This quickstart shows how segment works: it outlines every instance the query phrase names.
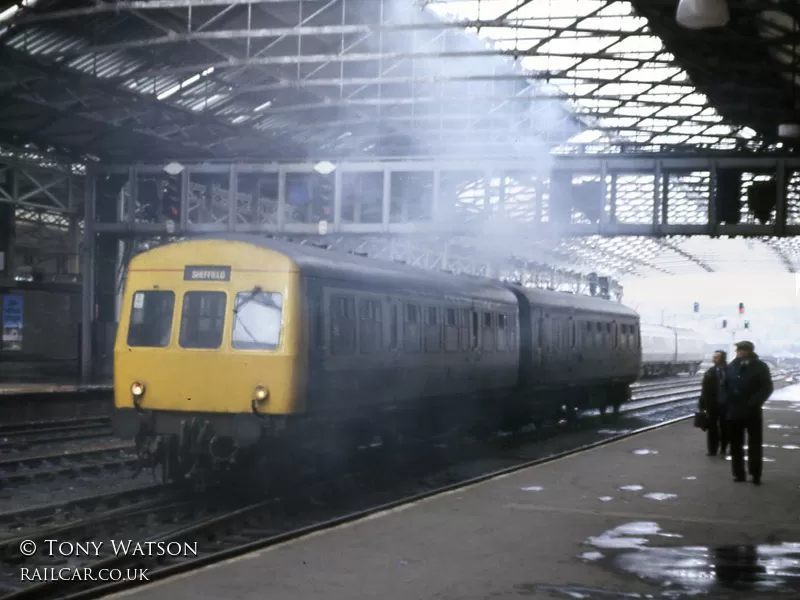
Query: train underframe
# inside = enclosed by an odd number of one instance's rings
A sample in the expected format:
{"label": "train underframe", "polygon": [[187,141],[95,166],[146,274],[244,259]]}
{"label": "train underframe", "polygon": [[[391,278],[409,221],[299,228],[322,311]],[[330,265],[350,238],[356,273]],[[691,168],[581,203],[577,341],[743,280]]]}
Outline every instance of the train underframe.
{"label": "train underframe", "polygon": [[643,363],[640,369],[640,377],[659,377],[672,376],[684,373],[687,373],[692,376],[696,375],[700,369],[701,362],[657,362]]}
{"label": "train underframe", "polygon": [[532,425],[537,427],[548,421],[577,422],[581,410],[596,409],[604,416],[610,412],[617,414],[622,404],[630,399],[630,386],[626,383],[594,387],[581,386],[541,389],[525,395],[514,393],[471,398],[467,403],[463,397],[443,399],[414,407],[371,409],[353,412],[335,419],[323,413],[313,417],[256,414],[194,413],[117,409],[114,418],[115,433],[124,439],[134,438],[142,469],[159,469],[162,481],[204,483],[219,479],[222,474],[242,475],[248,481],[280,480],[292,475],[301,464],[325,464],[324,471],[331,473],[346,463],[354,455],[367,448],[379,448],[386,452],[415,443],[447,442],[469,438],[484,439],[501,430],[516,432]]}

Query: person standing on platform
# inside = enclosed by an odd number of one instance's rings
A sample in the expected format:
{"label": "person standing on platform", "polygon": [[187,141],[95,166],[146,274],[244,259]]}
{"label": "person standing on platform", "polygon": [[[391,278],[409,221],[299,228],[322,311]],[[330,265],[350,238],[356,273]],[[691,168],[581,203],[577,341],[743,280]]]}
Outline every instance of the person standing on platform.
{"label": "person standing on platform", "polygon": [[746,481],[744,458],[745,433],[747,434],[748,456],[748,469],[754,484],[760,485],[762,473],[763,441],[763,424],[762,407],[773,392],[773,384],[770,369],[756,354],[752,342],[743,341],[736,344],[736,357],[728,366],[726,374],[725,391],[726,418],[728,422],[732,468],[734,481],[741,482]]}
{"label": "person standing on platform", "polygon": [[726,456],[728,445],[727,423],[724,415],[725,401],[725,377],[727,366],[727,356],[724,350],[716,350],[712,357],[713,366],[704,374],[699,402],[699,411],[706,414],[708,427],[706,431],[707,441],[707,456],[716,456],[719,450],[722,457]]}

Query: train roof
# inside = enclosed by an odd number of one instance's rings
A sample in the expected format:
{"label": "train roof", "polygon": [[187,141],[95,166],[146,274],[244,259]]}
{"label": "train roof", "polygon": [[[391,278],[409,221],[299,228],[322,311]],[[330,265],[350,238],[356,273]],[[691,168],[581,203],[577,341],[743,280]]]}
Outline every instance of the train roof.
{"label": "train roof", "polygon": [[511,284],[505,284],[510,288],[525,296],[531,304],[538,306],[571,309],[616,316],[628,316],[638,319],[639,315],[636,311],[622,304],[601,298],[557,292],[535,288],[527,288]]}
{"label": "train roof", "polygon": [[643,333],[653,333],[670,334],[672,335],[677,334],[694,336],[701,339],[705,340],[704,334],[688,328],[673,327],[661,325],[641,323],[640,330]]}
{"label": "train roof", "polygon": [[361,281],[405,286],[410,290],[421,292],[429,291],[439,291],[462,295],[466,294],[474,298],[490,301],[516,303],[514,295],[499,282],[490,279],[422,269],[397,262],[366,258],[357,255],[326,250],[311,245],[294,243],[254,235],[240,234],[205,234],[187,238],[186,242],[219,240],[246,243],[282,254],[294,262],[302,274],[314,277],[321,277],[353,282]]}
{"label": "train roof", "polygon": [[516,303],[516,294],[522,294],[535,305],[577,309],[598,313],[638,317],[638,313],[624,305],[604,299],[524,287],[486,278],[454,274],[446,272],[422,269],[397,262],[368,258],[352,254],[328,251],[311,245],[293,243],[255,235],[230,233],[232,234],[203,234],[190,237],[186,241],[220,240],[246,243],[280,253],[295,262],[302,273],[314,276],[326,277],[350,281],[370,281],[404,285],[413,290],[432,289],[459,294],[467,293],[473,297],[487,300]]}

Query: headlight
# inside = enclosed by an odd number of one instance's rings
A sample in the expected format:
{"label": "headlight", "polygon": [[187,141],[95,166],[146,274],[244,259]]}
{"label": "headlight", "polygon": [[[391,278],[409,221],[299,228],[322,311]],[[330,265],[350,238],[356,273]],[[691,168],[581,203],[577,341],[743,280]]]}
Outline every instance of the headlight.
{"label": "headlight", "polygon": [[257,386],[254,391],[254,397],[257,401],[262,402],[268,397],[268,392],[266,388],[262,386]]}
{"label": "headlight", "polygon": [[131,386],[131,392],[133,396],[143,396],[145,388],[144,384],[138,382],[134,382]]}

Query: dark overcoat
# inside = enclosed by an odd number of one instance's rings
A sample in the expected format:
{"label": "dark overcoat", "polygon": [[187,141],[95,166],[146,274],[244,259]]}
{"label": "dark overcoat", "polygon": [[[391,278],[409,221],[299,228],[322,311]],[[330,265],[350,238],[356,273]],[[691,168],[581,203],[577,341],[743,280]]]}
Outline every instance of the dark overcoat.
{"label": "dark overcoat", "polygon": [[726,376],[725,389],[726,419],[733,421],[743,421],[757,415],[763,405],[773,392],[773,385],[771,373],[768,366],[754,354],[746,366],[737,358],[728,365]]}
{"label": "dark overcoat", "polygon": [[[704,412],[712,412],[719,408],[722,403],[723,398],[721,397],[724,392],[720,384],[716,365],[705,371],[702,382],[701,393],[699,398],[698,407],[699,411]],[[722,369],[728,369],[724,365]]]}

